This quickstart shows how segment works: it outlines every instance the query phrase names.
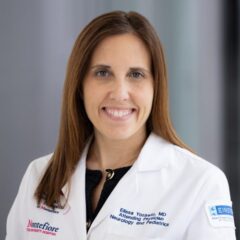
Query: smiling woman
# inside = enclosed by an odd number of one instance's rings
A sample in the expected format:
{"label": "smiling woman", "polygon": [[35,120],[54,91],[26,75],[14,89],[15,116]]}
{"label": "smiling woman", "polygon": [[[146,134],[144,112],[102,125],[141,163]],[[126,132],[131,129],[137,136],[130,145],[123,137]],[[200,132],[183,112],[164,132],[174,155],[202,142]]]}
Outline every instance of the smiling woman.
{"label": "smiling woman", "polygon": [[8,216],[6,240],[44,239],[49,232],[41,230],[54,225],[54,239],[108,240],[125,239],[166,239],[190,240],[194,239],[235,240],[235,234],[232,207],[227,179],[221,170],[192,153],[176,134],[169,117],[167,79],[166,66],[162,47],[156,32],[146,18],[135,12],[114,11],[95,18],[83,29],[76,41],[69,59],[64,88],[61,121],[58,143],[54,153],[35,160],[30,164],[24,176],[17,196]]}

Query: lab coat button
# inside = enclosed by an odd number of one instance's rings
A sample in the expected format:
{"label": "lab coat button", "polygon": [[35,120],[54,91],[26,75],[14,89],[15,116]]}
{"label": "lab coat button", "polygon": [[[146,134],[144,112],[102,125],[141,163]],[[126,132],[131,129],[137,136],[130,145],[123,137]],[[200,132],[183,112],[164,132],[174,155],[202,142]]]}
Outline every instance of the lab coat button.
{"label": "lab coat button", "polygon": [[106,169],[107,174],[106,179],[107,180],[109,180],[113,178],[115,174],[114,171],[115,170],[110,169]]}

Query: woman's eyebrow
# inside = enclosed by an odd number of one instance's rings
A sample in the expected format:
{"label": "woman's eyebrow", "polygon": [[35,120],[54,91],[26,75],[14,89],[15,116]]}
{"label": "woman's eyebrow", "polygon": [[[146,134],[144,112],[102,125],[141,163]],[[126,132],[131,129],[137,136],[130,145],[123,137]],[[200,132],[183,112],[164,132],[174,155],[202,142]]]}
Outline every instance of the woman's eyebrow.
{"label": "woman's eyebrow", "polygon": [[94,68],[111,68],[111,66],[103,64],[98,64],[93,66],[92,65],[91,69]]}
{"label": "woman's eyebrow", "polygon": [[[136,70],[144,71],[149,73],[151,72],[147,69],[140,67],[130,67],[129,69],[132,71],[138,71]],[[98,64],[93,66],[92,65],[91,69],[96,68],[109,68],[110,70],[111,66],[103,64]]]}
{"label": "woman's eyebrow", "polygon": [[140,67],[131,67],[130,70],[133,71],[141,71],[150,73],[151,72],[147,69]]}

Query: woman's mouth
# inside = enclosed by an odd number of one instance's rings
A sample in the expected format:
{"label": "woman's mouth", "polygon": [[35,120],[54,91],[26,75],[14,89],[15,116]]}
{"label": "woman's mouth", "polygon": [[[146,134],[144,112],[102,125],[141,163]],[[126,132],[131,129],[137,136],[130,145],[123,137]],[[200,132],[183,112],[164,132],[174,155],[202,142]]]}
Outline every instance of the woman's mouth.
{"label": "woman's mouth", "polygon": [[121,121],[123,120],[127,120],[137,111],[133,108],[123,108],[107,107],[103,107],[102,110],[106,116],[113,120]]}

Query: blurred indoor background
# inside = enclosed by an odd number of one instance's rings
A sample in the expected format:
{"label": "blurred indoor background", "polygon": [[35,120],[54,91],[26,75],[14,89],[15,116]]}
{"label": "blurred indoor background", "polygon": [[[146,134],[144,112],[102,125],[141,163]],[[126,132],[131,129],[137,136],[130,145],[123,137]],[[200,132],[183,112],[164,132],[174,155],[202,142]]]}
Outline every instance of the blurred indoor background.
{"label": "blurred indoor background", "polygon": [[113,10],[137,11],[146,16],[156,29],[164,47],[168,65],[169,75],[170,99],[171,114],[175,128],[183,140],[201,156],[221,168],[227,175],[229,181],[235,214],[235,222],[239,230],[240,194],[240,150],[239,146],[240,140],[240,91],[239,82],[240,78],[239,43],[240,26],[239,21],[240,8],[239,0],[141,0],[136,1],[124,0],[119,1],[101,0],[43,0],[39,1],[23,0],[0,0],[0,176],[1,206],[0,217],[0,239],[4,239],[6,217],[16,195],[20,181],[30,161],[53,151],[57,140],[60,114],[61,97],[67,61],[74,42],[79,33],[88,22],[98,15]]}

